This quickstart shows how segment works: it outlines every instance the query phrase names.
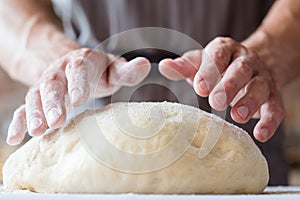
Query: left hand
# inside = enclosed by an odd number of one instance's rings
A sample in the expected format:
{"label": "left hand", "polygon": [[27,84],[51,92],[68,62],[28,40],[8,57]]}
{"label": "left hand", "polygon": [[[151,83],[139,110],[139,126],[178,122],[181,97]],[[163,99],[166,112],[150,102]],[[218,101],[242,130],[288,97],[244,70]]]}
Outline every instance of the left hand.
{"label": "left hand", "polygon": [[[20,106],[15,112],[11,123],[8,129],[7,143],[11,145],[17,145],[22,141],[27,131],[32,136],[38,136],[44,134],[48,127],[53,128],[60,128],[65,124],[67,112],[67,105],[76,107],[85,103],[90,98],[105,97],[114,93],[123,86],[132,86],[141,82],[150,72],[151,66],[147,59],[140,57],[127,61],[123,58],[88,48],[82,48],[71,51],[54,62],[45,70],[37,83],[28,90],[25,100],[25,105]],[[66,102],[65,99],[70,99],[70,102]]]}
{"label": "left hand", "polygon": [[212,41],[202,50],[194,50],[186,52],[183,56],[175,59],[168,59],[162,60],[159,64],[159,70],[164,76],[172,80],[180,80],[184,79],[193,86],[196,93],[203,97],[209,97],[209,103],[211,107],[217,110],[224,110],[230,105],[232,106],[231,115],[234,120],[239,123],[246,123],[252,117],[261,117],[254,129],[253,134],[257,140],[264,142],[271,138],[283,119],[283,107],[281,101],[280,95],[277,89],[275,81],[267,67],[256,52],[229,38],[218,37]]}

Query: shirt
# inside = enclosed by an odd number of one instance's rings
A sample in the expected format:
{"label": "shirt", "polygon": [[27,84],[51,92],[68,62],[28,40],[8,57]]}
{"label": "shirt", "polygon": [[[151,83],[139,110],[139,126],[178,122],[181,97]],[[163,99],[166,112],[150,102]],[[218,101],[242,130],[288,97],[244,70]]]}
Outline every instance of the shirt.
{"label": "shirt", "polygon": [[[156,0],[52,0],[55,11],[62,21],[65,33],[70,38],[76,40],[85,47],[98,48],[107,52],[123,54],[132,50],[142,48],[162,48],[179,55],[190,49],[203,47],[216,36],[227,36],[239,41],[246,39],[250,34],[254,32],[261,23],[274,1],[274,0]],[[111,99],[101,100],[104,104],[116,101],[142,100],[155,101],[165,100],[178,101],[182,103],[197,106],[197,98],[202,109],[205,107],[208,111],[207,103],[203,98],[196,97],[191,87],[187,85],[184,81],[180,82],[169,81],[159,74],[157,66],[153,66],[150,74],[143,83],[136,88],[122,90],[113,95]],[[287,185],[287,164],[283,152],[283,133],[281,126],[271,140],[265,144],[257,143],[268,160],[270,173],[270,185]],[[251,120],[246,125],[242,125],[244,129],[251,133],[257,121]],[[233,123],[228,110],[226,118]],[[155,28],[142,28],[140,27],[157,27]]]}
{"label": "shirt", "polygon": [[[159,27],[166,28],[178,31],[192,38],[204,46],[216,36],[228,36],[240,41],[248,37],[260,24],[274,1],[274,0],[198,0],[53,0],[54,7],[56,12],[62,19],[65,32],[69,37],[78,41],[85,46],[93,47],[106,39],[112,35],[128,30],[141,27]],[[179,41],[171,41],[174,43]]]}

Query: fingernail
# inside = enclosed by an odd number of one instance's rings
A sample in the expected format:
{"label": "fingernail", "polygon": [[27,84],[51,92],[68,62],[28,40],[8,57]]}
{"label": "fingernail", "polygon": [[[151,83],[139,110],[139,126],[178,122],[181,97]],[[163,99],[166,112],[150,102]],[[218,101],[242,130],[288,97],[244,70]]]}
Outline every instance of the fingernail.
{"label": "fingernail", "polygon": [[224,92],[217,92],[219,93],[215,93],[213,96],[213,98],[214,102],[218,105],[217,106],[221,108],[225,108],[226,106],[226,96]]}
{"label": "fingernail", "polygon": [[61,111],[60,111],[56,108],[52,108],[51,110],[47,112],[47,116],[48,124],[51,125],[55,124],[55,123],[58,119],[62,113]]}
{"label": "fingernail", "polygon": [[20,141],[15,139],[9,138],[7,138],[6,143],[11,146],[14,146],[20,144]]}
{"label": "fingernail", "polygon": [[33,130],[36,129],[42,125],[42,121],[38,118],[35,118],[31,119],[29,123],[29,128],[28,126],[29,130]]}
{"label": "fingernail", "polygon": [[242,119],[246,119],[247,118],[249,113],[249,109],[245,106],[241,106],[237,108],[237,112]]}
{"label": "fingernail", "polygon": [[21,142],[19,137],[16,135],[8,137],[7,136],[6,143],[12,146],[14,146],[20,144],[20,142]]}
{"label": "fingernail", "polygon": [[81,95],[81,93],[79,89],[76,88],[72,90],[71,93],[71,99],[72,103],[74,103],[78,101]]}
{"label": "fingernail", "polygon": [[267,140],[269,137],[269,130],[266,128],[262,128],[261,130],[261,134],[264,140]]}
{"label": "fingernail", "polygon": [[202,78],[202,80],[198,82],[198,87],[201,91],[205,93],[208,92],[208,88],[204,80]]}

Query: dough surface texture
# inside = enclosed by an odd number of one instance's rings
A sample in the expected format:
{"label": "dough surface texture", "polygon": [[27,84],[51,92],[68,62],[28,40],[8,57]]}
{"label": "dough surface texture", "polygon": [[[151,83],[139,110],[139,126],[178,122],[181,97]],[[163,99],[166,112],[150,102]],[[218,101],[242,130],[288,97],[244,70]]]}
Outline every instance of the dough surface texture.
{"label": "dough surface texture", "polygon": [[[87,111],[70,120],[64,127],[56,130],[48,130],[45,135],[33,138],[9,157],[4,165],[3,174],[4,187],[8,190],[17,190],[26,189],[37,192],[56,193],[121,193],[202,194],[260,193],[264,190],[268,183],[269,178],[267,162],[261,152],[247,133],[243,130],[214,115],[193,107],[176,103],[164,102],[157,103],[151,102],[143,103],[114,103],[95,111]],[[93,134],[98,134],[99,130],[104,138],[95,138]]]}

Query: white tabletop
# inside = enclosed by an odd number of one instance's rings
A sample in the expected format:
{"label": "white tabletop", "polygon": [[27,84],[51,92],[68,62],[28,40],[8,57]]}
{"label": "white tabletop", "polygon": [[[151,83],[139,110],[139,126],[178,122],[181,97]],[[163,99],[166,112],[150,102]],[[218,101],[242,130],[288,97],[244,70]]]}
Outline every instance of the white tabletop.
{"label": "white tabletop", "polygon": [[139,194],[52,194],[34,193],[27,191],[6,192],[2,190],[0,193],[0,199],[11,199],[16,200],[20,199],[46,200],[65,200],[69,199],[76,200],[99,200],[103,199],[108,200],[144,200],[198,200],[227,200],[231,199],[235,200],[239,199],[244,200],[296,200],[300,200],[300,186],[291,186],[287,187],[269,187],[261,194],[238,195],[165,195],[157,194],[159,195]]}

